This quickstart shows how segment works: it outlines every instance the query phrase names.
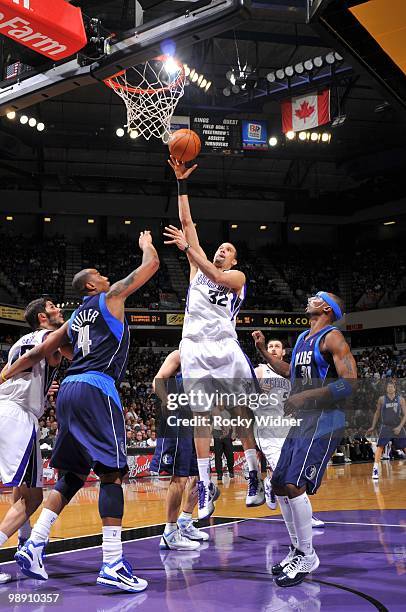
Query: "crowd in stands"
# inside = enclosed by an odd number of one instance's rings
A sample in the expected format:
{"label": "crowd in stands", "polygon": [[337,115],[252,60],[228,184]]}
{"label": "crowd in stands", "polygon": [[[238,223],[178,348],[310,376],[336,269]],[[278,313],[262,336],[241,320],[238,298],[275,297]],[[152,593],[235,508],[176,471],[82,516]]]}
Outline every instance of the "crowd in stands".
{"label": "crowd in stands", "polygon": [[[335,249],[329,249],[320,257],[325,248],[320,245],[283,246],[269,245],[253,251],[244,243],[236,243],[238,254],[238,268],[245,272],[247,279],[247,294],[244,307],[248,309],[268,309],[290,311],[305,303],[306,297],[326,288],[340,296],[347,282],[347,296],[352,295],[352,302],[347,308],[362,310],[406,303],[406,257],[401,246],[395,242],[386,243],[363,247],[355,247],[344,254]],[[64,301],[66,246],[65,238],[58,236],[42,239],[23,236],[14,236],[3,233],[0,237],[0,253],[3,271],[19,293],[19,303],[24,303],[43,294],[49,294],[57,301]],[[101,241],[97,239],[86,239],[81,244],[82,267],[95,267],[114,281],[124,277],[141,263],[141,254],[133,239],[126,236],[119,236]],[[146,308],[170,308],[185,302],[185,296],[175,294],[165,262],[165,253],[161,248],[162,253],[160,270],[143,288],[128,299],[128,306]],[[286,281],[296,301],[292,303],[288,297],[278,295],[275,279],[265,272],[264,264],[268,259],[282,279]],[[189,264],[184,254],[177,250],[172,252],[179,258],[186,285],[189,278]],[[219,244],[201,244],[211,260]]]}
{"label": "crowd in stands", "polygon": [[60,236],[55,236],[51,238],[37,239],[33,237],[19,236],[14,236],[6,234],[0,234],[0,256],[3,272],[7,275],[8,279],[18,291],[19,297],[16,302],[23,305],[43,294],[51,295],[56,301],[62,301],[64,295],[65,281],[66,251],[66,243],[64,238]]}

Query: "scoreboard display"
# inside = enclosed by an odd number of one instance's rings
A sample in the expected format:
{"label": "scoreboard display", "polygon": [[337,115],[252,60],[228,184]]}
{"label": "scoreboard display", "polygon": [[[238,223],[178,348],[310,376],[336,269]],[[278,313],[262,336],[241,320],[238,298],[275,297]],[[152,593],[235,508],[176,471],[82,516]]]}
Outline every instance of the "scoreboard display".
{"label": "scoreboard display", "polygon": [[229,118],[212,115],[206,115],[204,116],[195,116],[191,118],[191,129],[199,135],[202,146],[202,153],[236,154],[241,153],[242,147],[242,143],[241,120],[236,118]]}
{"label": "scoreboard display", "polygon": [[[263,328],[285,330],[297,330],[304,329],[309,326],[309,320],[306,315],[297,313],[248,312],[241,312],[237,318],[237,328],[243,328],[250,329]],[[184,312],[144,311],[126,311],[127,322],[131,327],[176,327],[180,328],[183,326],[184,316]]]}

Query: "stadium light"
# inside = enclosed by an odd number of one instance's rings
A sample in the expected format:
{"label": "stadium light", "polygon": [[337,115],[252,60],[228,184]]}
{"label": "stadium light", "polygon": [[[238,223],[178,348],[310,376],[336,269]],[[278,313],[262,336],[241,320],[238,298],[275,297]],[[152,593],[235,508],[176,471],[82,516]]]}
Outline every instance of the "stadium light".
{"label": "stadium light", "polygon": [[129,135],[131,139],[136,139],[139,135],[140,134],[136,131],[138,130],[133,129],[131,131],[130,129]]}
{"label": "stadium light", "polygon": [[291,130],[287,132],[286,133],[286,137],[288,140],[292,140],[295,139],[295,132]]}
{"label": "stadium light", "polygon": [[262,230],[266,230],[267,228],[267,226],[265,225],[261,225],[259,229]]}
{"label": "stadium light", "polygon": [[204,77],[203,79],[199,85],[203,90],[205,88],[207,84],[207,81]]}
{"label": "stadium light", "polygon": [[295,65],[294,69],[297,74],[303,74],[304,70],[304,66],[302,62],[299,62],[299,63]]}
{"label": "stadium light", "polygon": [[288,77],[292,77],[294,73],[294,69],[293,66],[287,66],[285,69],[285,73]]}
{"label": "stadium light", "polygon": [[9,215],[10,216],[6,216],[6,221],[10,221],[9,222],[13,221],[13,216]]}
{"label": "stadium light", "polygon": [[299,137],[299,140],[303,141],[307,139],[307,132],[301,131],[303,132],[299,132],[298,139]]}
{"label": "stadium light", "polygon": [[22,115],[20,118],[20,123],[24,125],[29,122],[27,121],[29,120],[27,116],[26,115]]}
{"label": "stadium light", "polygon": [[223,90],[223,94],[226,98],[227,97],[231,95],[231,91],[229,87],[225,87]]}
{"label": "stadium light", "polygon": [[301,226],[295,226],[293,227],[293,231],[294,231],[296,232],[301,230]]}
{"label": "stadium light", "polygon": [[385,226],[387,226],[396,224],[396,221],[390,220],[392,221],[387,221],[382,224]]}
{"label": "stadium light", "polygon": [[44,217],[44,222],[49,223],[51,222],[51,217]]}
{"label": "stadium light", "polygon": [[116,129],[116,134],[118,138],[119,136],[119,138],[123,137],[125,133],[124,129],[120,127]]}
{"label": "stadium light", "polygon": [[208,81],[206,86],[205,87],[205,91],[207,92],[211,86],[212,82],[210,81]]}
{"label": "stadium light", "polygon": [[312,60],[310,59],[309,59],[304,62],[304,68],[308,71],[314,70],[313,69],[314,65]]}
{"label": "stadium light", "polygon": [[196,72],[195,71],[192,77],[191,76],[191,81],[194,83],[198,81],[199,77],[199,74]]}
{"label": "stadium light", "polygon": [[320,134],[316,132],[312,132],[310,136],[311,141],[313,142],[317,142],[320,138]]}
{"label": "stadium light", "polygon": [[188,77],[190,75],[190,71],[191,71],[188,65],[186,64],[183,65],[185,77]]}
{"label": "stadium light", "polygon": [[37,123],[37,127],[36,125],[38,131],[40,132],[44,131],[45,127],[45,124],[42,122]]}
{"label": "stadium light", "polygon": [[276,78],[280,80],[283,80],[285,77],[285,71],[282,69],[278,69],[276,72]]}
{"label": "stadium light", "polygon": [[331,134],[326,132],[322,134],[321,138],[322,142],[330,142],[331,138]]}
{"label": "stadium light", "polygon": [[88,218],[87,221],[88,224],[94,224],[94,222],[95,222],[93,218]]}
{"label": "stadium light", "polygon": [[232,224],[231,227],[231,229],[237,229],[238,227],[238,225],[236,224]]}
{"label": "stadium light", "polygon": [[271,83],[275,82],[276,78],[276,77],[274,72],[269,72],[266,77],[269,82]]}
{"label": "stadium light", "polygon": [[126,219],[125,221],[124,219],[124,224],[127,225],[131,225],[131,220]]}
{"label": "stadium light", "polygon": [[7,113],[6,116],[9,120],[14,120],[16,116],[16,115],[15,111],[11,111]]}
{"label": "stadium light", "polygon": [[31,117],[28,122],[28,125],[31,127],[35,127],[37,123],[37,120],[33,117]]}
{"label": "stadium light", "polygon": [[275,147],[278,143],[278,141],[277,137],[273,136],[269,138],[269,144],[271,147]]}
{"label": "stadium light", "polygon": [[318,56],[313,59],[314,66],[317,68],[321,68],[323,64],[323,58],[320,56]]}

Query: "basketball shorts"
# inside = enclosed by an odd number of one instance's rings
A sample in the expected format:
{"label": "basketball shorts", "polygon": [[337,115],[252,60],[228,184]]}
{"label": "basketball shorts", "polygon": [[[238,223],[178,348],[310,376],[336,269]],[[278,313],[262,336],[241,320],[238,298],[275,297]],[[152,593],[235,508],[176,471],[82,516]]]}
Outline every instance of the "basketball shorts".
{"label": "basketball shorts", "polygon": [[[101,465],[112,471],[118,470],[123,474],[128,471],[127,460],[125,426],[121,404],[113,381],[111,378],[111,391],[104,384],[104,390],[81,380],[72,380],[73,376],[63,382],[58,393],[56,409],[57,409],[58,433],[51,459],[51,467],[84,475],[88,474],[92,467],[97,474]],[[74,378],[82,377],[78,375]]]}
{"label": "basketball shorts", "polygon": [[[220,403],[228,409],[238,406],[249,405],[249,394],[258,394],[259,388],[253,366],[241,348],[237,340],[233,338],[225,338],[217,341],[205,340],[198,342],[184,337],[179,345],[180,351],[183,384],[191,410],[195,412],[208,412]],[[223,395],[221,401],[217,401],[221,393]],[[246,397],[246,403],[242,400]]]}
{"label": "basketball shorts", "polygon": [[397,436],[394,434],[393,429],[397,426],[382,425],[379,435],[377,446],[386,446],[391,440],[393,449],[401,450],[406,449],[406,432],[404,428],[401,431]]}
{"label": "basketball shorts", "polygon": [[172,475],[181,477],[198,476],[198,469],[197,458],[193,438],[189,437],[174,437],[170,437],[158,438],[154,455],[150,467],[150,472],[160,473],[165,472]]}
{"label": "basketball shorts", "polygon": [[306,486],[307,494],[315,494],[320,485],[329,460],[339,444],[343,436],[344,426],[344,413],[340,410],[322,411],[321,413],[303,412],[297,417],[301,419],[300,424],[291,428],[287,437],[282,447],[280,456],[272,478],[272,484],[279,486],[283,486],[287,484],[293,484],[299,488]]}
{"label": "basketball shorts", "polygon": [[0,478],[5,486],[19,486],[24,483],[29,487],[43,487],[43,466],[39,442],[40,435],[37,417],[32,413],[25,410],[15,402],[0,401]]}

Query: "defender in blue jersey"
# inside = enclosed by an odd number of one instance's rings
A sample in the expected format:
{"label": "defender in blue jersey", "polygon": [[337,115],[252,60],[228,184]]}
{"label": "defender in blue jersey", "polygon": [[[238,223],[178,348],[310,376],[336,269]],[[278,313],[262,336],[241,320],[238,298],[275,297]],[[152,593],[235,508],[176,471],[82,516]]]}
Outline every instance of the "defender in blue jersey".
{"label": "defender in blue jersey", "polygon": [[299,424],[291,428],[282,448],[280,457],[272,478],[272,487],[278,499],[280,508],[291,539],[291,546],[287,557],[271,569],[279,586],[287,587],[299,584],[308,574],[319,566],[319,560],[312,544],[312,509],[308,494],[314,494],[320,485],[327,463],[340,441],[345,423],[344,402],[352,393],[353,383],[357,376],[356,364],[346,340],[333,323],[342,318],[344,305],[341,299],[333,294],[322,291],[309,299],[306,311],[310,320],[310,328],[300,335],[293,350],[290,365],[273,357],[266,349],[264,336],[260,331],[253,334],[258,349],[275,372],[291,379],[292,394],[285,404],[285,415],[295,415]]}
{"label": "defender in blue jersey", "polygon": [[45,581],[48,576],[41,561],[51,527],[62,510],[83,485],[91,468],[100,476],[99,511],[103,525],[103,564],[97,579],[98,584],[132,592],[143,591],[147,585],[146,581],[133,576],[131,566],[122,554],[121,527],[124,508],[122,479],[127,470],[125,427],[122,408],[117,388],[125,372],[129,347],[129,331],[125,318],[124,307],[126,298],[149,280],[159,267],[159,260],[149,231],[141,232],[139,243],[143,256],[141,266],[124,279],[110,286],[109,280],[94,269],[81,270],[73,279],[73,289],[83,296],[83,302],[73,313],[68,323],[55,332],[40,346],[28,352],[16,362],[8,372],[8,377],[30,366],[69,342],[73,348],[73,360],[58,394],[57,411],[59,430],[51,461],[53,466],[65,472],[48,498],[26,545],[16,553],[16,559],[26,575]]}
{"label": "defender in blue jersey", "polygon": [[405,428],[406,420],[406,403],[404,398],[397,392],[395,383],[391,380],[386,385],[386,392],[384,396],[379,397],[371,428],[366,432],[366,436],[372,433],[377,429],[378,422],[380,422],[380,428],[374,462],[372,477],[375,481],[379,479],[379,466],[385,446],[392,440],[392,448],[402,450],[406,454],[406,432]]}
{"label": "defender in blue jersey", "polygon": [[[199,548],[200,542],[208,540],[210,536],[205,532],[198,529],[193,525],[192,513],[197,502],[197,484],[198,468],[196,452],[193,437],[193,427],[187,424],[192,415],[189,406],[181,406],[174,411],[167,408],[168,398],[184,393],[182,377],[180,370],[180,350],[175,350],[168,354],[153,381],[154,390],[161,401],[161,418],[159,426],[159,433],[153,459],[150,466],[151,472],[162,473],[160,472],[172,473],[166,497],[166,524],[160,543],[160,548],[167,550],[195,550]],[[179,514],[184,492],[185,496],[183,511]]]}

